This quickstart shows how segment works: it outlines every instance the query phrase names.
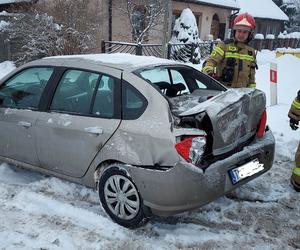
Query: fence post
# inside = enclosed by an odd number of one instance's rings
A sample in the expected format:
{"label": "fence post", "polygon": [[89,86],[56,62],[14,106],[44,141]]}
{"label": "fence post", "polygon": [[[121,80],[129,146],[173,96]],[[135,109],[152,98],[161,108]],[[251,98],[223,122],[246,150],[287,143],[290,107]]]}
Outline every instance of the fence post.
{"label": "fence post", "polygon": [[289,40],[289,46],[290,48],[294,48],[294,38],[291,37]]}
{"label": "fence post", "polygon": [[212,41],[210,41],[210,55],[212,53],[214,46],[214,42]]}
{"label": "fence post", "polygon": [[143,53],[143,52],[142,49],[143,51],[142,44],[140,42],[136,45],[136,55],[142,55]]}
{"label": "fence post", "polygon": [[284,39],[282,38],[278,38],[278,46],[276,47],[281,48],[285,47],[284,46]]}
{"label": "fence post", "polygon": [[5,40],[5,42],[7,46],[7,54],[8,60],[12,60],[11,44],[8,40]]}
{"label": "fence post", "polygon": [[293,38],[293,47],[291,48],[298,48],[296,47],[297,43],[297,39],[295,38]]}
{"label": "fence post", "polygon": [[273,39],[268,38],[266,39],[267,43],[267,49],[272,50],[273,48]]}
{"label": "fence post", "polygon": [[284,41],[284,47],[287,48],[288,48],[289,43],[289,39],[287,38],[285,38]]}
{"label": "fence post", "polygon": [[171,48],[172,46],[169,42],[167,45],[167,59],[171,59]]}
{"label": "fence post", "polygon": [[105,53],[105,41],[103,40],[101,40],[101,53]]}
{"label": "fence post", "polygon": [[193,64],[194,60],[193,61],[194,56],[195,46],[192,42],[191,47],[191,56],[190,60]]}

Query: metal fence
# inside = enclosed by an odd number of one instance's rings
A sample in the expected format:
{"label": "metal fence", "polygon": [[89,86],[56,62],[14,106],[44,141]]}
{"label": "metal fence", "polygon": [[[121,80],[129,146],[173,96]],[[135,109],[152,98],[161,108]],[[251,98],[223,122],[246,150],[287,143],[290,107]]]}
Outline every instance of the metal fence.
{"label": "metal fence", "polygon": [[[178,44],[168,43],[167,47],[165,52],[162,44],[140,44],[120,42],[108,41],[102,41],[102,53],[129,53],[137,55],[141,55],[161,57],[166,57],[169,59],[192,62],[194,63],[208,56],[212,51],[214,47],[217,43],[217,41],[207,41],[201,42],[197,44]],[[254,47],[256,50],[260,50],[265,49],[274,50],[278,48],[300,48],[300,39],[290,39],[255,39],[250,42],[250,46]]]}
{"label": "metal fence", "polygon": [[194,63],[199,63],[199,59],[203,59],[209,55],[212,51],[214,47],[217,43],[216,41],[204,41],[206,42],[201,42],[197,44],[177,44],[169,43],[168,46],[167,58],[170,59],[182,61],[188,61]]}
{"label": "metal fence", "polygon": [[[197,44],[174,44],[168,43],[166,47],[161,44],[141,44],[111,41],[102,41],[101,52],[104,53],[128,53],[138,55],[152,56],[171,59],[176,60],[196,63],[200,60],[208,56],[212,51],[214,47],[217,43],[217,41],[204,41]],[[300,39],[293,39],[255,39],[249,44],[258,50],[265,49],[274,50],[278,48],[300,48]],[[2,33],[0,36],[0,62],[7,60],[12,60],[12,56],[18,52],[13,43],[7,39],[7,34]]]}
{"label": "metal fence", "polygon": [[137,55],[154,56],[159,57],[163,57],[163,53],[162,46],[161,44],[145,44],[137,43],[139,44],[133,43],[120,42],[112,41],[102,41],[101,52],[104,53],[128,53]]}
{"label": "metal fence", "polygon": [[[187,58],[192,62],[195,61],[196,57],[200,56],[201,59],[205,57],[212,52],[214,47],[217,42],[213,41],[208,41],[195,44],[174,44],[168,43],[165,54],[168,59],[171,59],[183,61]],[[138,55],[154,56],[159,57],[164,57],[163,44],[140,44],[112,41],[102,41],[101,52],[104,53],[128,53]]]}

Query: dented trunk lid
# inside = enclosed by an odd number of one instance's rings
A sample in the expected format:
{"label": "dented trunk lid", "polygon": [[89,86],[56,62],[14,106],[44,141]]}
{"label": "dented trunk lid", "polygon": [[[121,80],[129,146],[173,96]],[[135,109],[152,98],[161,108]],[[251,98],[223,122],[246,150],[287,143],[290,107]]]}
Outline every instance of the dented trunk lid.
{"label": "dented trunk lid", "polygon": [[191,116],[195,116],[200,113],[206,113],[211,121],[213,132],[212,130],[213,140],[212,153],[215,155],[223,154],[232,150],[252,137],[256,132],[261,116],[265,109],[266,103],[265,93],[256,89],[242,88],[240,89],[230,89],[224,92],[213,92],[214,96],[209,99],[202,102],[200,97],[194,94],[186,97],[186,102],[182,99],[175,104],[176,100],[172,102],[174,111],[178,117]]}

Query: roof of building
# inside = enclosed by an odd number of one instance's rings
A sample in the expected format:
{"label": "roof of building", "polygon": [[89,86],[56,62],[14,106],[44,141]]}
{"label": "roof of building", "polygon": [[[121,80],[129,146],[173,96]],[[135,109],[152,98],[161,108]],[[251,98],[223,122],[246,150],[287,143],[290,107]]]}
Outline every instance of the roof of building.
{"label": "roof of building", "polygon": [[[238,6],[237,0],[184,0],[184,2],[188,2],[198,4],[206,5],[210,6],[223,8],[230,9],[234,9],[238,10],[239,8],[239,4]],[[176,1],[183,2],[182,0],[174,0]]]}
{"label": "roof of building", "polygon": [[269,19],[282,20],[286,21],[289,20],[288,16],[271,0],[238,0],[238,1],[240,8],[240,13],[245,12],[247,12],[256,18],[264,18]]}

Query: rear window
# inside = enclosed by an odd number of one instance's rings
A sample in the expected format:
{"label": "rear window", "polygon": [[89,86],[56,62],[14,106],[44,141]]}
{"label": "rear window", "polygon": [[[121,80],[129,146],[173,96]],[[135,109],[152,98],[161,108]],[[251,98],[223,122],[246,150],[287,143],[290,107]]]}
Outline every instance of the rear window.
{"label": "rear window", "polygon": [[135,74],[145,80],[159,90],[164,94],[169,97],[173,97],[184,94],[188,94],[192,93],[196,90],[200,89],[209,90],[216,90],[223,91],[227,89],[217,82],[206,75],[195,69],[190,67],[178,67],[162,66],[158,66],[160,67],[142,69],[135,72]]}

